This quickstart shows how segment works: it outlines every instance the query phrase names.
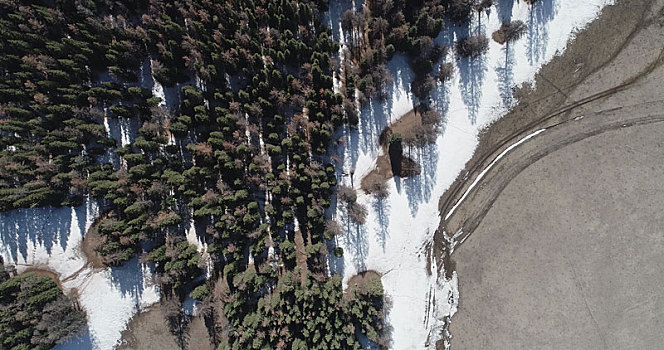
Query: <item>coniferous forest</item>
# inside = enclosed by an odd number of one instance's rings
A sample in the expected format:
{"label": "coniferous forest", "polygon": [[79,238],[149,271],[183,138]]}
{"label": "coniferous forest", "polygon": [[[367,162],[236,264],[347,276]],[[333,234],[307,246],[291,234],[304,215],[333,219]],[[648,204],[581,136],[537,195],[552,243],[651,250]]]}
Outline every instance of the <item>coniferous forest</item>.
{"label": "coniferous forest", "polygon": [[[337,190],[335,165],[328,151],[337,128],[358,123],[357,95],[361,102],[379,95],[390,77],[384,64],[398,51],[408,55],[418,71],[412,88],[417,97],[424,97],[434,84],[432,68],[444,58],[448,48],[432,44],[447,18],[461,22],[490,2],[368,0],[363,11],[345,13],[340,20],[345,30],[366,33],[349,45],[342,92],[333,91],[333,77],[340,47],[322,21],[328,0],[178,0],[99,1],[85,0],[0,0],[0,210],[54,206],[78,206],[90,197],[100,203],[104,213],[94,227],[100,241],[93,250],[106,265],[120,265],[137,256],[144,262],[154,263],[163,298],[181,303],[188,295],[200,301],[211,340],[220,349],[358,349],[361,335],[380,345],[388,346],[383,289],[379,278],[370,279],[344,292],[340,275],[329,275],[327,254],[343,255],[341,248],[328,252],[328,242],[343,230],[325,215]],[[36,296],[26,295],[29,316],[35,310],[32,300],[47,292],[57,301],[57,286],[33,275],[19,275],[0,284],[0,301],[17,294],[24,284],[34,285]],[[24,332],[25,338],[4,338],[1,348],[22,349],[38,345],[22,345],[40,323],[7,323],[4,303],[0,312],[0,331]],[[110,137],[108,120],[139,120],[138,136],[125,143]],[[186,240],[185,233],[192,219],[208,246],[204,256]],[[176,93],[176,100],[165,101],[155,93],[154,83]],[[60,339],[47,338],[51,345]]]}

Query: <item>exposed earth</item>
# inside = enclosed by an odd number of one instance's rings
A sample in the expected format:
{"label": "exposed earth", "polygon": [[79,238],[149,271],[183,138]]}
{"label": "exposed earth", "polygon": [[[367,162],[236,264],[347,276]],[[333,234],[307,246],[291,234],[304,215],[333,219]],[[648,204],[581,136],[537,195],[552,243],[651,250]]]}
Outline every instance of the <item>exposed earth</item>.
{"label": "exposed earth", "polygon": [[664,237],[661,232],[664,221],[661,211],[664,206],[662,175],[664,171],[664,122],[615,130],[580,141],[544,157],[516,176],[501,194],[473,234],[454,252],[459,278],[460,299],[458,313],[451,319],[452,349],[557,349],[568,346],[575,349],[655,349],[664,342],[664,294],[661,289],[664,279],[660,269],[664,262]]}
{"label": "exposed earth", "polygon": [[[451,349],[538,349],[561,348],[590,349],[658,349],[664,338],[659,330],[664,322],[664,295],[659,287],[664,281],[659,269],[664,261],[664,239],[660,231],[664,201],[662,196],[664,112],[662,52],[664,37],[661,1],[618,1],[616,5],[604,8],[602,15],[577,37],[565,53],[543,68],[536,81],[537,89],[525,95],[518,107],[483,133],[477,153],[441,201],[442,223],[436,241],[441,252],[454,247],[452,258],[458,272],[460,298],[458,311],[451,321]],[[546,129],[507,153],[496,161],[500,154],[526,136],[541,129]]]}
{"label": "exposed earth", "polygon": [[[149,310],[139,313],[133,318],[124,332],[118,349],[128,350],[139,349],[180,350],[176,338],[170,331],[165,318],[165,306],[161,303],[157,303],[151,306]],[[185,334],[186,342],[185,349],[208,350],[214,349],[214,346],[210,343],[204,321],[201,317],[194,316],[188,322]]]}

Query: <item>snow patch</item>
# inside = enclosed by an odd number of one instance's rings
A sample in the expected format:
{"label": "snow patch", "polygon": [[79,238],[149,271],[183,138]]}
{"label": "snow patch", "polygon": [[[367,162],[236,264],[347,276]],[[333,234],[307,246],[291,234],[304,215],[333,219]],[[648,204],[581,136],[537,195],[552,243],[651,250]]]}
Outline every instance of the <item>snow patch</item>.
{"label": "snow patch", "polygon": [[[388,320],[393,329],[391,349],[411,349],[434,348],[436,341],[450,336],[442,334],[451,316],[456,312],[459,298],[456,272],[448,272],[449,278],[443,275],[445,267],[438,267],[427,248],[440,221],[438,201],[472,156],[477,145],[479,131],[506,113],[516,102],[511,89],[525,82],[532,82],[539,68],[564,50],[569,38],[598,15],[602,7],[614,3],[606,0],[575,1],[571,0],[541,0],[530,6],[523,2],[499,1],[497,5],[475,17],[468,28],[445,27],[435,42],[451,46],[456,39],[483,33],[489,37],[505,21],[521,20],[528,25],[527,33],[518,41],[504,46],[491,40],[487,53],[475,59],[448,57],[456,66],[454,79],[433,91],[430,105],[444,116],[442,133],[433,145],[404,150],[422,166],[422,174],[405,179],[394,178],[389,181],[389,196],[381,200],[365,194],[359,188],[361,177],[374,168],[376,159],[382,152],[378,146],[378,137],[385,127],[413,108],[416,103],[409,90],[413,74],[406,58],[397,54],[388,66],[395,79],[386,101],[373,100],[363,109],[357,129],[343,129],[344,146],[336,150],[343,163],[338,170],[339,183],[358,188],[358,202],[368,207],[367,223],[361,227],[351,223],[343,206],[332,208],[333,215],[345,228],[346,233],[337,239],[337,244],[343,248],[343,258],[329,257],[330,270],[343,275],[344,287],[352,276],[366,270],[375,270],[381,274],[385,293],[391,301]],[[353,6],[350,1],[331,2],[330,18],[338,19],[344,10]],[[334,39],[340,41],[343,35],[339,24],[330,20]],[[527,137],[533,137],[542,130]]]}
{"label": "snow patch", "polygon": [[0,253],[7,264],[16,264],[19,273],[29,268],[47,269],[57,273],[66,291],[76,290],[80,304],[88,315],[88,331],[66,344],[58,345],[56,349],[114,349],[127,323],[136,312],[158,301],[160,296],[158,288],[151,283],[153,273],[150,267],[139,263],[137,257],[118,268],[94,269],[86,264],[85,256],[79,247],[84,235],[99,215],[99,209],[96,203],[88,198],[83,206],[56,208],[20,209],[0,214]]}

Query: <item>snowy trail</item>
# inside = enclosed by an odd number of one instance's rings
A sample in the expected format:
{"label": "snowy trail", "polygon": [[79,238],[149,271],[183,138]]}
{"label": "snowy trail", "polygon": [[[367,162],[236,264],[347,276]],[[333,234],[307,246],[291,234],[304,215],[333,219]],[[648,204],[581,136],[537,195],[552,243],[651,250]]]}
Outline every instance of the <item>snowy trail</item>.
{"label": "snowy trail", "polygon": [[[442,339],[446,321],[456,310],[458,298],[456,273],[449,273],[451,280],[437,274],[439,267],[431,266],[431,275],[426,272],[433,235],[440,221],[437,201],[471,157],[478,143],[477,137],[480,130],[507,112],[516,102],[512,95],[512,88],[526,81],[532,82],[539,68],[564,50],[567,42],[574,34],[597,16],[602,7],[613,2],[606,0],[579,2],[568,0],[541,0],[531,7],[523,2],[499,1],[497,5],[475,17],[469,28],[451,27],[443,29],[436,42],[450,46],[456,38],[482,33],[490,37],[503,21],[521,20],[528,25],[528,31],[520,40],[506,47],[491,40],[487,54],[475,60],[446,58],[456,66],[454,78],[444,86],[439,86],[432,96],[432,104],[444,117],[443,132],[434,144],[412,152],[415,160],[422,164],[422,174],[408,179],[395,178],[389,181],[390,195],[382,200],[363,194],[359,187],[360,179],[371,170],[381,152],[378,146],[378,136],[385,127],[413,108],[416,103],[408,85],[414,76],[405,57],[396,55],[388,66],[395,79],[386,102],[372,101],[363,109],[360,124],[356,130],[344,130],[345,146],[338,148],[338,154],[343,160],[343,167],[339,171],[340,182],[358,188],[358,201],[369,209],[366,226],[358,227],[351,224],[344,209],[337,206],[335,216],[348,231],[337,242],[345,250],[342,258],[330,257],[330,270],[343,274],[345,283],[356,273],[371,269],[381,273],[383,285],[391,303],[388,319],[392,327],[392,349],[433,348],[437,340]],[[352,7],[350,1],[332,2],[329,18],[339,18],[344,9]],[[341,40],[341,28],[332,25],[335,40]],[[354,172],[353,179],[343,175]]]}

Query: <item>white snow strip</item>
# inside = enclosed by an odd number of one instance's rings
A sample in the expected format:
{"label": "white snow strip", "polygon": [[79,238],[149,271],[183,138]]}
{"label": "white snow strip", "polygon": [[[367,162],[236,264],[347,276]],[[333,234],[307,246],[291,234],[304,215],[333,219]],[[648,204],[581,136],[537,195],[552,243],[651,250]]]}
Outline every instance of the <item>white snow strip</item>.
{"label": "white snow strip", "polygon": [[[166,106],[166,99],[164,89],[161,83],[160,83],[156,80],[152,74],[150,74],[152,78],[152,94],[154,97],[158,97],[161,99],[159,103],[159,106],[164,107]],[[152,66],[154,63],[154,61],[150,59],[150,64],[151,70],[152,72]]]}
{"label": "white snow strip", "polygon": [[196,246],[199,253],[203,252],[207,249],[207,245],[203,242],[201,240],[198,236],[196,230],[194,221],[193,216],[193,209],[192,211],[192,219],[190,220],[190,224],[189,228],[186,233],[186,238],[189,243]]}
{"label": "white snow strip", "polygon": [[464,193],[462,196],[446,215],[444,220],[446,220],[453,214],[456,209],[464,200],[467,196],[472,190],[492,167],[505,155],[511,151],[511,150],[535,136],[546,130],[546,128],[534,132],[524,137],[515,143],[511,145],[498,155],[477,177]]}

